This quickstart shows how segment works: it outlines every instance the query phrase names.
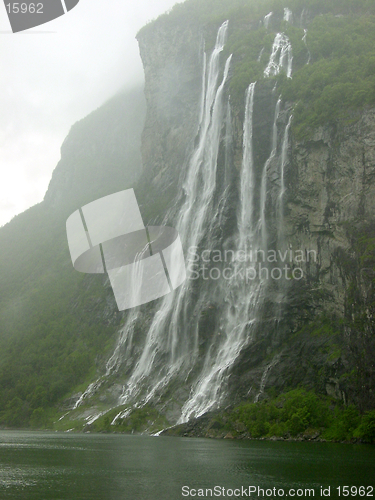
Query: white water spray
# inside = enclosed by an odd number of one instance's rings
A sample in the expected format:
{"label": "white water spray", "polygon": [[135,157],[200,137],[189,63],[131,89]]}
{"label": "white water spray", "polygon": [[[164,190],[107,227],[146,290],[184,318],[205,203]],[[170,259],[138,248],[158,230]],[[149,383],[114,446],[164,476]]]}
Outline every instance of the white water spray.
{"label": "white water spray", "polygon": [[[217,86],[220,70],[220,54],[224,47],[228,25],[227,20],[219,29],[215,46],[206,69],[206,64],[204,64],[203,75],[207,70],[207,77],[203,77],[202,90],[203,95],[200,122],[199,141],[189,164],[187,176],[184,184],[185,198],[176,227],[180,235],[184,248],[197,247],[203,236],[212,211],[212,201],[216,183],[217,161],[223,117],[223,94],[229,71],[231,56],[227,58],[221,83]],[[124,404],[135,399],[141,392],[144,404],[168,384],[172,377],[182,371],[191,369],[197,358],[197,340],[194,334],[185,330],[189,322],[186,316],[191,293],[189,279],[174,293],[165,296],[153,319],[147,334],[143,351],[137,364],[124,389],[120,404]],[[161,368],[156,367],[158,356],[163,353],[168,353],[168,362]]]}
{"label": "white water spray", "polygon": [[[225,396],[224,388],[228,378],[230,368],[241,352],[251,339],[251,331],[256,319],[256,310],[259,303],[259,294],[262,286],[259,280],[249,285],[238,275],[238,264],[235,263],[232,279],[224,284],[225,288],[225,297],[224,302],[228,307],[222,319],[223,323],[222,328],[225,334],[220,343],[217,353],[209,350],[206,355],[202,371],[199,380],[193,388],[191,396],[184,405],[179,423],[185,422],[191,418],[200,416],[220,404]],[[253,215],[254,195],[255,186],[253,152],[253,121],[254,99],[256,84],[252,83],[247,89],[245,107],[245,116],[243,128],[243,155],[240,188],[240,208],[238,218],[237,250],[243,250],[249,247],[254,241],[256,226]]]}
{"label": "white water spray", "polygon": [[308,53],[308,59],[306,63],[307,64],[309,64],[311,60],[311,54],[307,44],[307,29],[304,29],[304,35],[302,39],[303,43],[304,42],[306,49]]}
{"label": "white water spray", "polygon": [[264,72],[264,76],[267,77],[278,75],[282,70],[286,71],[287,77],[291,79],[292,71],[292,63],[293,59],[292,50],[292,46],[288,37],[283,33],[278,33],[275,38],[272,47],[270,59],[268,64]]}
{"label": "white water spray", "polygon": [[261,187],[260,208],[260,212],[259,227],[261,236],[262,244],[262,249],[266,251],[267,249],[267,241],[268,237],[267,228],[266,211],[267,193],[268,191],[267,180],[270,166],[274,160],[276,156],[277,152],[277,134],[278,136],[277,122],[279,115],[280,111],[281,99],[279,98],[276,104],[272,132],[272,140],[271,153],[264,166],[262,176]]}
{"label": "white water spray", "polygon": [[288,158],[289,136],[290,129],[293,117],[293,115],[290,115],[287,125],[286,125],[283,139],[282,146],[280,162],[280,189],[277,206],[278,235],[279,245],[283,246],[284,224],[284,195],[286,190],[285,185],[285,167],[287,163]]}
{"label": "white water spray", "polygon": [[260,385],[259,391],[254,400],[255,403],[257,403],[262,395],[263,395],[267,380],[269,374],[273,367],[279,362],[280,356],[281,355],[276,355],[270,364],[267,365],[262,375]]}
{"label": "white water spray", "polygon": [[292,11],[288,8],[284,8],[284,16],[283,20],[290,23],[292,22],[293,16]]}
{"label": "white water spray", "polygon": [[273,14],[273,12],[271,12],[265,16],[263,22],[266,29],[268,29],[269,23],[271,18]]}
{"label": "white water spray", "polygon": [[256,83],[251,83],[247,90],[245,108],[245,115],[243,127],[243,153],[240,197],[239,236],[240,234],[239,247],[241,250],[245,247],[247,242],[253,235],[251,231],[253,227],[253,203],[255,184],[253,158],[253,119],[254,97]]}

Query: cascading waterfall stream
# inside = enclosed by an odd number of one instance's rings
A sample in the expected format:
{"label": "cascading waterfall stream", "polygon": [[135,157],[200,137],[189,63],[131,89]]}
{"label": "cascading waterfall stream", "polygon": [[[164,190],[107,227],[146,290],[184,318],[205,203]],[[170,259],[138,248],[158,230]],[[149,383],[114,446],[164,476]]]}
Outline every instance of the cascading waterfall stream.
{"label": "cascading waterfall stream", "polygon": [[[112,373],[117,372],[121,364],[121,361],[123,356],[127,357],[131,352],[135,325],[138,318],[139,311],[139,307],[135,307],[129,311],[126,322],[122,330],[114,352],[107,362],[106,365],[106,372],[105,377],[108,377]],[[135,302],[142,302],[136,297],[140,297],[142,288],[142,276],[141,271],[142,267],[141,265],[142,255],[146,253],[148,249],[148,244],[140,253],[139,260],[136,259],[135,264],[132,268],[133,277],[132,278],[133,287],[132,292],[135,298]],[[126,346],[126,350],[124,354],[123,347]]]}
{"label": "cascading waterfall stream", "polygon": [[277,204],[277,214],[278,240],[279,246],[284,246],[284,207],[283,198],[286,190],[285,185],[285,166],[287,162],[288,158],[289,137],[289,133],[293,117],[291,114],[285,129],[282,145],[280,163],[280,191]]}
{"label": "cascading waterfall stream", "polygon": [[[79,398],[75,404],[73,410],[78,408],[83,402],[87,398],[94,394],[100,387],[105,379],[112,373],[116,373],[120,366],[123,356],[129,355],[131,351],[135,324],[138,318],[139,311],[139,307],[135,307],[130,311],[125,324],[121,331],[114,351],[112,355],[106,363],[106,374],[98,378],[95,382],[91,383]],[[141,292],[142,277],[141,274],[141,264],[142,256],[148,251],[148,245],[139,252],[139,259],[136,255],[135,264],[132,268],[133,276],[132,278],[134,286],[132,292],[135,296],[135,300],[137,301],[137,297]],[[102,412],[89,418],[88,424],[93,422],[103,414]],[[123,350],[123,346],[126,345],[126,350],[124,354]]]}
{"label": "cascading waterfall stream", "polygon": [[259,401],[260,397],[263,395],[267,380],[269,373],[275,365],[279,362],[280,358],[279,354],[274,357],[274,358],[271,363],[267,365],[262,375],[260,385],[259,391],[254,400],[255,403]]}
{"label": "cascading waterfall stream", "polygon": [[253,158],[253,120],[254,98],[256,83],[251,83],[246,92],[245,115],[243,129],[243,154],[241,178],[240,195],[239,238],[239,249],[244,250],[250,237],[252,239],[253,235],[251,231],[253,227],[253,201],[255,185]]}
{"label": "cascading waterfall stream", "polygon": [[[182,239],[183,247],[187,249],[198,246],[212,215],[212,200],[215,189],[217,162],[223,113],[223,92],[229,71],[231,56],[226,61],[221,84],[217,86],[220,69],[220,54],[224,47],[228,25],[227,20],[219,29],[215,46],[210,58],[207,69],[204,63],[203,74],[207,71],[207,77],[202,85],[202,93],[204,93],[200,124],[199,141],[190,161],[187,176],[184,184],[185,198],[176,227]],[[197,356],[194,339],[183,328],[187,324],[186,307],[190,300],[191,291],[188,279],[175,293],[165,296],[150,326],[142,354],[124,390],[120,403],[125,404],[140,393],[143,383],[153,370],[159,352],[169,352],[169,363],[158,375],[154,372],[143,401],[148,402],[155,393],[167,384],[173,376],[178,373],[183,365],[192,366]]]}
{"label": "cascading waterfall stream", "polygon": [[306,49],[308,53],[308,59],[306,63],[307,65],[310,64],[311,58],[311,53],[308,47],[307,42],[307,29],[304,29],[304,35],[302,39],[303,43],[304,42]]}
{"label": "cascading waterfall stream", "polygon": [[227,106],[226,110],[225,131],[225,163],[224,167],[225,169],[224,184],[226,188],[229,186],[232,175],[231,170],[230,154],[232,149],[232,137],[233,133],[232,126],[232,115],[231,111],[230,98],[228,98]]}
{"label": "cascading waterfall stream", "polygon": [[[186,185],[186,201],[181,211],[181,216],[177,226],[178,230],[183,236],[184,248],[196,248],[204,235],[206,227],[210,222],[213,197],[215,191],[217,166],[223,110],[223,90],[227,79],[232,55],[226,60],[223,79],[217,91],[212,108],[206,102],[206,109],[202,136],[197,149],[193,156]],[[172,356],[174,356],[174,349],[177,343],[177,331],[175,328],[172,333]],[[181,311],[184,306],[184,297],[181,292],[178,297],[178,306]],[[177,307],[172,314],[177,323],[178,311]],[[182,292],[187,288],[183,285]]]}
{"label": "cascading waterfall stream", "polygon": [[268,64],[264,72],[265,77],[275,76],[279,74],[283,68],[285,69],[288,78],[291,78],[292,72],[292,63],[293,59],[292,50],[292,46],[288,37],[283,33],[277,33],[273,43],[270,59]]}
{"label": "cascading waterfall stream", "polygon": [[[180,422],[186,421],[192,416],[198,416],[204,413],[219,403],[224,394],[220,391],[225,382],[228,369],[233,363],[239,354],[247,340],[247,336],[245,332],[249,322],[249,299],[256,299],[256,289],[252,295],[244,287],[244,283],[239,281],[235,265],[234,275],[226,291],[225,301],[228,305],[228,312],[224,320],[223,329],[226,335],[220,346],[218,354],[212,355],[210,350],[206,356],[205,363],[198,383],[193,389],[192,394],[183,407]],[[246,251],[255,233],[253,218],[254,175],[253,162],[253,113],[255,88],[256,84],[252,83],[249,87],[246,94],[245,115],[243,130],[243,156],[240,192],[240,211],[238,219],[238,229],[237,248]],[[234,307],[236,312],[234,314],[230,312]],[[231,292],[235,290],[235,298]]]}
{"label": "cascading waterfall stream", "polygon": [[283,20],[290,23],[292,22],[293,16],[292,11],[288,8],[284,8],[284,15]]}
{"label": "cascading waterfall stream", "polygon": [[203,52],[203,63],[202,80],[201,101],[200,107],[199,126],[201,125],[203,120],[205,108],[205,103],[206,85],[206,81],[207,61],[207,57],[206,52]]}
{"label": "cascading waterfall stream", "polygon": [[273,12],[268,13],[265,17],[264,16],[263,23],[265,28],[268,29],[269,23],[271,18],[273,14]]}
{"label": "cascading waterfall stream", "polygon": [[[235,262],[233,277],[225,286],[224,301],[227,306],[226,312],[222,320],[223,329],[226,334],[220,345],[217,353],[212,354],[210,349],[206,355],[203,369],[197,383],[192,389],[191,395],[184,405],[179,423],[185,422],[192,417],[198,417],[221,403],[225,396],[224,388],[228,378],[230,368],[245,346],[251,341],[254,328],[259,318],[259,307],[267,287],[267,281],[260,277],[247,284],[240,273],[241,263]],[[254,215],[255,194],[257,189],[255,177],[255,168],[253,154],[253,126],[254,102],[256,83],[251,83],[247,89],[245,103],[245,115],[243,127],[243,155],[240,182],[240,201],[238,217],[238,234],[236,242],[236,250],[247,254],[250,248],[255,256],[258,251],[267,252],[267,234],[265,212],[267,189],[267,177],[268,169],[272,162],[276,162],[278,133],[277,124],[280,112],[281,99],[277,99],[272,130],[272,143],[270,155],[263,168],[259,213],[257,221]],[[287,143],[283,148],[281,163],[285,166],[287,149]],[[288,142],[288,134],[286,130],[283,142]]]}
{"label": "cascading waterfall stream", "polygon": [[[193,389],[190,397],[183,407],[179,423],[185,422],[192,417],[198,417],[220,403],[224,396],[223,390],[228,374],[228,370],[251,337],[249,330],[255,319],[255,311],[258,301],[260,286],[259,282],[253,283],[249,288],[238,274],[238,266],[235,262],[233,276],[227,285],[224,293],[227,312],[223,319],[223,329],[226,334],[220,345],[217,353],[212,354],[210,350],[208,351],[199,380]],[[240,209],[238,217],[238,234],[236,244],[237,249],[247,252],[253,242],[256,231],[256,226],[253,215],[254,192],[255,188],[253,150],[253,118],[254,98],[256,83],[252,83],[247,90],[245,106],[245,116],[243,128],[243,155],[240,190]]]}

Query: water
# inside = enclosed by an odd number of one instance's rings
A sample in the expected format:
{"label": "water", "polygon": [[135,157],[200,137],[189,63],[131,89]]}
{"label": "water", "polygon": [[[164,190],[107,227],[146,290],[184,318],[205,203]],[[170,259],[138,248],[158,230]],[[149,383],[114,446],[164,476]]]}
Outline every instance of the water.
{"label": "water", "polygon": [[254,402],[258,402],[260,397],[263,395],[266,384],[267,378],[270,372],[274,366],[278,363],[280,359],[280,355],[278,353],[274,358],[271,363],[267,365],[262,375],[259,391],[254,400]]}
{"label": "water", "polygon": [[307,29],[304,29],[304,35],[302,39],[303,43],[304,42],[306,49],[308,53],[308,58],[306,63],[307,65],[310,64],[311,58],[311,53],[308,47],[307,42]]}
{"label": "water", "polygon": [[277,33],[273,43],[269,62],[264,72],[264,76],[267,77],[274,76],[280,73],[283,68],[285,70],[288,78],[291,78],[292,72],[292,63],[293,59],[292,50],[292,46],[288,37],[283,33]]}
{"label": "water", "polygon": [[[225,122],[226,161],[229,166],[229,155],[231,148],[231,118],[230,101],[223,91],[228,79],[231,60],[230,55],[222,68],[221,54],[225,45],[229,21],[225,21],[218,30],[215,46],[209,58],[203,53],[202,83],[197,146],[193,152],[182,188],[185,194],[185,198],[175,225],[182,239],[183,247],[187,249],[197,247],[210,230],[210,224],[220,212],[226,204],[226,190],[222,194],[218,207],[213,205],[216,184],[218,157],[222,126]],[[188,326],[191,315],[186,309],[192,301],[192,291],[189,278],[175,293],[165,296],[154,316],[146,336],[143,348],[123,389],[118,404],[142,406],[162,392],[174,377],[186,375],[192,370],[198,358],[197,339],[197,324],[192,330]],[[84,400],[93,396],[107,377],[117,373],[123,363],[130,359],[134,332],[140,309],[135,307],[130,312],[120,334],[116,347],[106,366],[106,373],[88,387],[76,403],[75,408],[79,407]],[[93,410],[93,415],[87,419],[90,424],[103,414]],[[124,417],[127,410],[116,415],[115,419]],[[165,364],[166,355],[169,361]],[[227,104],[223,103],[226,96]]]}
{"label": "water", "polygon": [[272,131],[272,147],[270,155],[265,164],[263,170],[261,186],[261,197],[260,218],[259,222],[262,241],[262,249],[267,250],[267,232],[266,209],[266,205],[268,190],[267,181],[269,168],[276,156],[277,152],[277,135],[278,131],[277,126],[277,121],[279,117],[281,101],[281,99],[278,99],[276,106],[274,115],[274,119]]}
{"label": "water", "polygon": [[[300,443],[253,441],[242,441],[112,435],[82,435],[1,431],[0,436],[0,499],[6,500],[173,500],[182,498],[182,486],[192,489],[221,487],[227,489],[253,486],[262,488],[297,489],[314,488],[316,497],[320,497],[320,487],[331,487],[331,498],[337,498],[334,487],[345,485],[369,486],[373,484],[375,465],[374,448],[369,446],[316,443]],[[264,498],[254,494],[251,498]]]}
{"label": "water", "polygon": [[265,28],[267,29],[271,18],[273,14],[273,12],[268,13],[266,16],[265,16],[263,21],[264,23]]}
{"label": "water", "polygon": [[245,105],[245,115],[243,129],[243,153],[240,192],[240,197],[239,234],[240,238],[239,245],[239,249],[243,250],[252,238],[253,218],[253,202],[255,186],[254,173],[253,146],[253,116],[254,98],[256,82],[250,84],[247,90]]}
{"label": "water", "polygon": [[[232,278],[224,284],[225,288],[222,292],[224,306],[221,319],[221,328],[226,334],[220,341],[219,350],[209,349],[205,357],[204,365],[197,383],[193,386],[191,395],[182,408],[182,414],[179,422],[186,422],[192,417],[198,417],[213,408],[222,404],[226,393],[225,388],[228,378],[229,369],[232,365],[245,345],[252,340],[253,328],[257,319],[257,309],[262,288],[262,284],[258,280],[246,284],[238,272],[241,264],[235,263]],[[253,111],[256,82],[250,84],[247,90],[245,102],[245,115],[243,129],[243,155],[240,185],[240,208],[238,216],[238,234],[236,240],[237,249],[244,252],[252,245],[259,245],[256,230],[260,223],[253,216],[255,184],[253,152]]]}
{"label": "water", "polygon": [[[181,209],[176,225],[185,249],[197,247],[206,233],[209,223],[215,213],[215,208],[212,204],[216,186],[217,161],[223,120],[228,106],[224,106],[224,87],[228,78],[231,56],[227,58],[223,70],[220,69],[220,56],[225,44],[228,26],[228,20],[219,28],[214,49],[209,59],[205,55],[203,60],[201,109],[199,123],[199,138],[197,146],[192,155],[183,188],[185,195],[185,201]],[[139,399],[144,404],[165,388],[173,377],[184,372],[188,373],[193,367],[198,355],[196,337],[185,329],[188,322],[186,308],[191,300],[191,289],[188,279],[176,292],[165,297],[152,322],[146,337],[144,348],[131,376],[127,382],[120,400],[121,405]],[[168,353],[168,365],[160,364],[161,353]]]}
{"label": "water", "polygon": [[278,200],[277,212],[278,222],[278,241],[280,248],[284,248],[284,244],[283,240],[284,234],[284,209],[283,198],[286,190],[285,185],[285,168],[288,158],[289,136],[290,129],[293,117],[293,115],[290,115],[287,125],[286,126],[282,146],[280,162],[280,190]]}
{"label": "water", "polygon": [[283,20],[287,22],[292,22],[293,16],[292,11],[288,8],[284,8],[284,15]]}

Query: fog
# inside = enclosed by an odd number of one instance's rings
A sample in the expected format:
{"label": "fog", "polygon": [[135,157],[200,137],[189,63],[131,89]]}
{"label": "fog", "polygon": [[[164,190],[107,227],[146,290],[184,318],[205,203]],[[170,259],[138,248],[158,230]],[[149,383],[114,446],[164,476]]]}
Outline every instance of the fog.
{"label": "fog", "polygon": [[79,4],[65,15],[48,23],[24,32],[12,34],[4,5],[0,6],[0,68],[1,72],[0,91],[0,227],[21,211],[43,200],[52,172],[60,157],[60,147],[72,124],[98,107],[121,88],[143,82],[143,71],[135,35],[142,26],[173,6],[177,0],[113,0],[109,3],[102,0],[80,0]]}

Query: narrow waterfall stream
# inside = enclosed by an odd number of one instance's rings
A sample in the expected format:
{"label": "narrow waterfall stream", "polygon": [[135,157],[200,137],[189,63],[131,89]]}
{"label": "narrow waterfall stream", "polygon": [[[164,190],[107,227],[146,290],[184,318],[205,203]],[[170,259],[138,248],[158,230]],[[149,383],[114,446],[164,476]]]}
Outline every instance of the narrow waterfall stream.
{"label": "narrow waterfall stream", "polygon": [[292,50],[292,46],[288,37],[283,33],[277,33],[273,43],[272,50],[269,62],[264,72],[265,77],[275,76],[283,69],[285,70],[288,78],[291,78],[292,72],[292,63],[293,59]]}
{"label": "narrow waterfall stream", "polygon": [[270,155],[265,164],[263,169],[261,185],[260,208],[260,216],[258,224],[259,230],[261,236],[262,244],[262,249],[267,252],[268,242],[266,212],[266,205],[268,189],[267,181],[269,173],[269,168],[273,161],[274,161],[277,154],[277,135],[278,137],[277,121],[279,117],[281,101],[281,99],[278,99],[275,109],[273,125],[272,130],[272,142],[271,151]]}

